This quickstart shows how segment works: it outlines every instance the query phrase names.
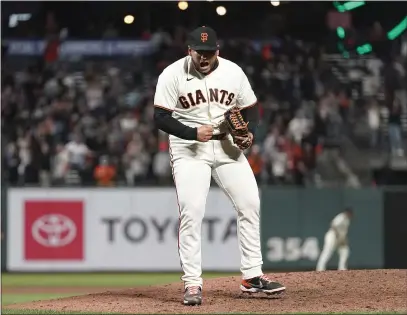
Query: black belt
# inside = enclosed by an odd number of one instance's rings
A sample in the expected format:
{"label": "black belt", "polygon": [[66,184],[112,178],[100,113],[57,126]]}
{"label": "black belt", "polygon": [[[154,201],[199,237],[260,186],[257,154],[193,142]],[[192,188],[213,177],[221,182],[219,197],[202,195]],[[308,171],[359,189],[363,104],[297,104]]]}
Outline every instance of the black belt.
{"label": "black belt", "polygon": [[225,133],[220,133],[222,134],[213,135],[210,140],[226,140],[227,136],[227,134]]}

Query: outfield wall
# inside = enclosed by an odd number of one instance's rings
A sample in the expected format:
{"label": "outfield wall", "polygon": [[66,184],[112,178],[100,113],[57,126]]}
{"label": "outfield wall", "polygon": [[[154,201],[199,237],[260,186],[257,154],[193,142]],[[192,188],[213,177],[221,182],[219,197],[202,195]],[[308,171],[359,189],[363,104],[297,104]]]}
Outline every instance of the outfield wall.
{"label": "outfield wall", "polygon": [[[178,209],[176,196],[174,188],[11,188],[7,190],[7,201],[2,204],[2,231],[6,230],[6,241],[2,245],[2,255],[8,271],[38,271],[42,272],[87,271],[181,271],[177,248],[178,222]],[[388,211],[392,216],[385,221],[384,206],[389,198],[393,196],[393,209],[398,203],[394,200],[406,197],[405,191],[388,198],[382,190],[370,189],[353,190],[335,189],[278,189],[265,187],[261,189],[261,231],[264,268],[268,270],[295,270],[314,269],[323,244],[324,235],[332,218],[346,206],[355,207],[355,218],[350,227],[349,238],[351,249],[349,268],[382,268],[389,265],[384,253],[389,251],[389,246],[385,246],[385,222],[397,221],[397,217],[402,211]],[[209,271],[238,271],[240,259],[236,230],[236,215],[231,203],[219,189],[214,188],[209,191],[206,213],[202,228],[202,245],[203,269]],[[337,268],[337,258],[335,254],[328,268]],[[395,228],[393,238],[400,238]],[[393,252],[397,252],[393,241],[388,242],[393,244]]]}

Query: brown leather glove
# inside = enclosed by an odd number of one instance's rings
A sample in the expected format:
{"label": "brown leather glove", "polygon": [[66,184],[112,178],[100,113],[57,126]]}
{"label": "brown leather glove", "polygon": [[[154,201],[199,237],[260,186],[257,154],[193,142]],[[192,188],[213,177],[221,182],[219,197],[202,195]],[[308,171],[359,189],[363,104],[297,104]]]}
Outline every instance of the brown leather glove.
{"label": "brown leather glove", "polygon": [[245,122],[239,108],[235,107],[230,108],[232,109],[227,110],[224,114],[225,121],[229,131],[232,136],[234,142],[241,150],[245,150],[249,148],[252,144],[253,138],[248,129],[248,123]]}

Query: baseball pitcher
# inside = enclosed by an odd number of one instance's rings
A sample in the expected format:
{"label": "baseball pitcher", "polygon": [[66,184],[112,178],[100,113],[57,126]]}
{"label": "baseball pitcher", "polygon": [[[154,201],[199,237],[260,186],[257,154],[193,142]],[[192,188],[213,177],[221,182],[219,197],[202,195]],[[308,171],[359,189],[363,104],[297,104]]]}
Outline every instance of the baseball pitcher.
{"label": "baseball pitcher", "polygon": [[339,258],[338,270],[347,270],[347,261],[350,253],[347,236],[350,223],[351,219],[353,216],[353,211],[351,208],[347,208],[342,212],[335,216],[331,223],[329,230],[326,233],[324,239],[324,246],[319,258],[316,269],[318,271],[322,271],[326,270],[326,266],[331,257],[335,250],[339,251],[338,252]]}
{"label": "baseball pitcher", "polygon": [[205,211],[206,200],[212,177],[232,202],[237,213],[238,235],[241,258],[242,283],[240,287],[243,292],[263,292],[269,294],[279,293],[285,290],[284,286],[267,278],[262,271],[262,257],[260,245],[260,228],[259,219],[260,203],[258,187],[253,173],[243,151],[251,146],[258,113],[256,106],[257,99],[243,70],[236,64],[219,56],[216,31],[208,27],[199,27],[190,34],[188,55],[165,68],[158,78],[154,101],[155,108],[154,116],[157,127],[170,135],[169,140],[172,171],[178,199],[180,221],[179,234],[179,254],[183,271],[184,293],[183,304],[188,305],[198,305],[202,304],[201,226]]}

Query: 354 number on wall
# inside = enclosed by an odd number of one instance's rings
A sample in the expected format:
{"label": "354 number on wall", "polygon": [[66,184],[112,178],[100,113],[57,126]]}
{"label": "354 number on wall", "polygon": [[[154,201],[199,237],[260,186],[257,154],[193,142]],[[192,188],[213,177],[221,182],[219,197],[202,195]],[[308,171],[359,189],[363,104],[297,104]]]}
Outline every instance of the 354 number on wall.
{"label": "354 number on wall", "polygon": [[303,239],[299,237],[291,237],[285,238],[277,237],[273,237],[268,239],[267,244],[267,259],[274,262],[283,261],[297,261],[302,259],[306,260],[315,261],[318,259],[320,251],[319,249],[318,240],[316,237],[310,237]]}

